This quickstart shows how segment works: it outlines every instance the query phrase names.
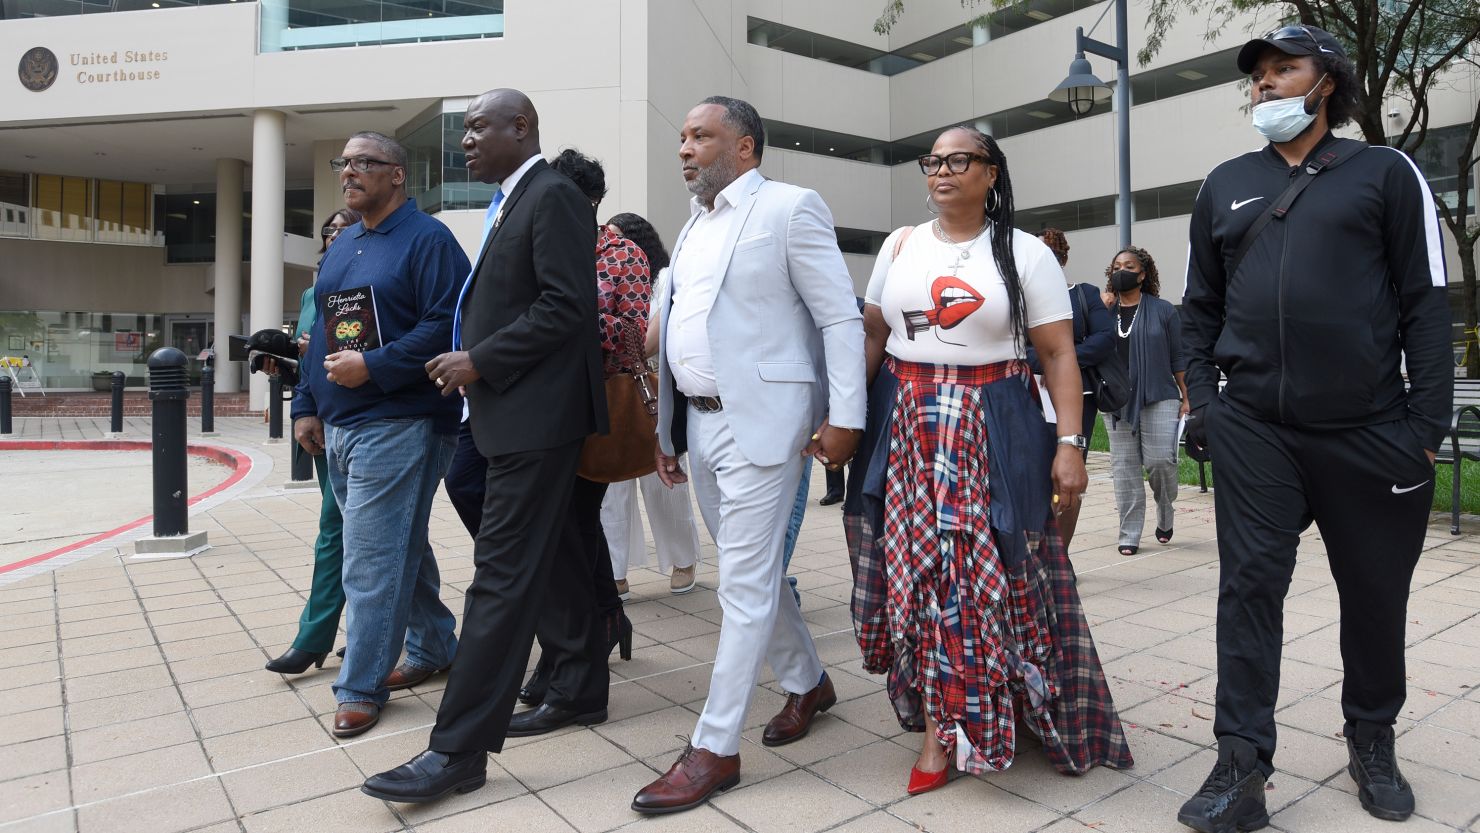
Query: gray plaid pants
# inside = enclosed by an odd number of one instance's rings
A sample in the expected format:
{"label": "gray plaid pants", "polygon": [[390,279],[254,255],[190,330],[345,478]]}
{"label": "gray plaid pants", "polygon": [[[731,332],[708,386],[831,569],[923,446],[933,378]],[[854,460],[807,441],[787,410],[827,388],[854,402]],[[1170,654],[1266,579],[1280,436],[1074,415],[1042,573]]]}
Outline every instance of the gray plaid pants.
{"label": "gray plaid pants", "polygon": [[1139,546],[1145,520],[1146,500],[1142,471],[1146,472],[1157,507],[1157,528],[1171,529],[1174,521],[1174,504],[1178,489],[1178,468],[1176,436],[1180,407],[1180,400],[1170,399],[1142,405],[1139,428],[1133,430],[1128,422],[1115,420],[1109,413],[1104,418],[1110,442],[1113,485],[1120,519],[1118,546]]}

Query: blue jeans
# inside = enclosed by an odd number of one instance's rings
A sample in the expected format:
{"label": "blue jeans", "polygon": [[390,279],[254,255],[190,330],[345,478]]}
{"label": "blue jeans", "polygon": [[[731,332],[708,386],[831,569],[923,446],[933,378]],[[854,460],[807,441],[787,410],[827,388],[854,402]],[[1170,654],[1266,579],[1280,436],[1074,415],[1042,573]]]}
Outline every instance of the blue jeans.
{"label": "blue jeans", "polygon": [[420,668],[444,668],[451,664],[457,645],[454,616],[440,598],[440,575],[428,536],[429,515],[435,491],[448,466],[455,446],[455,436],[435,433],[430,418],[381,419],[352,428],[325,427],[330,482],[343,516],[343,579],[346,602],[347,651],[334,690],[336,701],[385,703],[389,695],[382,682],[399,660],[404,639],[407,663]]}
{"label": "blue jeans", "polygon": [[[789,521],[784,544],[782,565],[783,573],[788,569],[804,518],[809,494],[809,484],[813,458],[809,457],[805,461],[798,490]],[[793,576],[786,576],[798,606],[800,606],[800,596],[797,586],[797,579]]]}

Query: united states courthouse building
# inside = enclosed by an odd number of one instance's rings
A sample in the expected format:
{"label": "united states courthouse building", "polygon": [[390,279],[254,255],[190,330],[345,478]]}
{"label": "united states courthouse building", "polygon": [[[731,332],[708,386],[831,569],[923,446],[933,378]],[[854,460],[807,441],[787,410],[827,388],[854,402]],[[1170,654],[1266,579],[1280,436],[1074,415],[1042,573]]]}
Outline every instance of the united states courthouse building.
{"label": "united states courthouse building", "polygon": [[[493,86],[522,88],[539,108],[545,152],[573,146],[605,163],[610,191],[600,215],[631,211],[647,216],[670,244],[689,213],[675,154],[684,113],[702,97],[723,92],[753,101],[768,124],[764,174],[819,190],[832,209],[842,249],[860,293],[883,237],[896,226],[928,219],[916,158],[948,124],[973,123],[998,138],[1010,162],[1021,228],[1034,231],[1051,224],[1070,232],[1072,278],[1096,281],[1116,248],[1114,117],[1107,102],[1080,118],[1046,97],[1067,71],[1077,25],[1092,29],[1106,6],[1084,0],[1030,0],[973,27],[958,0],[908,0],[905,15],[887,37],[871,31],[883,0],[203,0],[0,0],[0,68],[0,132],[0,356],[27,357],[48,389],[89,389],[95,376],[119,370],[141,385],[148,353],[172,343],[194,358],[218,336],[292,323],[318,258],[318,227],[343,201],[329,164],[352,132],[369,129],[395,135],[410,149],[409,189],[421,208],[445,221],[473,256],[492,186],[468,181],[459,144],[463,111],[472,97]],[[1247,20],[1207,43],[1197,20],[1176,31],[1151,65],[1132,68],[1133,237],[1162,264],[1164,297],[1180,298],[1188,213],[1202,179],[1214,164],[1262,143],[1249,124],[1232,53],[1263,21]],[[1460,182],[1440,166],[1457,148],[1477,96],[1477,76],[1457,73],[1433,101],[1430,140],[1418,157],[1436,192],[1454,196]],[[217,389],[234,391],[248,384],[240,366],[221,363]],[[1143,42],[1144,7],[1131,3],[1132,48]],[[1106,18],[1094,36],[1110,41],[1114,22]],[[1114,78],[1110,63],[1093,59],[1099,77]]]}

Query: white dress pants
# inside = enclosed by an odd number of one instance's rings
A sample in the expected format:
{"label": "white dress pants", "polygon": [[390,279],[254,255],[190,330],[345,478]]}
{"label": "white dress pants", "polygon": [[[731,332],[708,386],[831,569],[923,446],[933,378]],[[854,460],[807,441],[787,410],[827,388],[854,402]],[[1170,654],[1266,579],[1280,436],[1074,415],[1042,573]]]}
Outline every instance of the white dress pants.
{"label": "white dress pants", "polygon": [[625,580],[630,567],[644,567],[647,561],[647,549],[644,537],[642,514],[637,506],[639,488],[656,549],[658,569],[666,576],[676,567],[687,568],[697,564],[700,546],[688,485],[681,484],[672,489],[664,487],[655,473],[637,479],[610,484],[602,505],[601,520],[609,547],[615,580]]}
{"label": "white dress pants", "polygon": [[688,413],[689,473],[704,521],[716,543],[719,573],[718,596],[724,617],[708,697],[692,738],[692,745],[722,756],[738,754],[744,720],[759,676],[762,661],[769,661],[783,690],[804,694],[818,685],[823,669],[807,627],[782,573],[783,543],[804,464],[799,454],[778,466],[756,466],[747,460],[737,446],[724,413],[701,413],[691,407]]}

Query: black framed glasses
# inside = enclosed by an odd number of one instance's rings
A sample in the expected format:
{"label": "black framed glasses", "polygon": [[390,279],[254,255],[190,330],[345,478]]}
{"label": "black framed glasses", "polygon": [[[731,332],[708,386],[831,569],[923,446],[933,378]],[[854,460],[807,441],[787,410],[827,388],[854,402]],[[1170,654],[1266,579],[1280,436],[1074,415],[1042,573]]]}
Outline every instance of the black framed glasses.
{"label": "black framed glasses", "polygon": [[343,172],[347,166],[357,173],[366,173],[376,165],[396,167],[396,163],[368,157],[337,157],[329,160],[330,169],[336,173]]}
{"label": "black framed glasses", "polygon": [[953,174],[963,174],[968,170],[973,160],[979,161],[985,164],[990,164],[990,159],[980,154],[965,152],[955,152],[944,156],[929,154],[919,157],[917,161],[923,174],[928,175],[936,175],[941,169],[943,165]]}

